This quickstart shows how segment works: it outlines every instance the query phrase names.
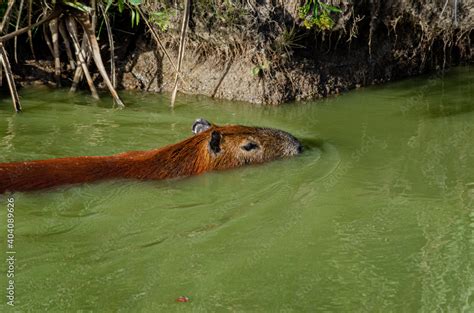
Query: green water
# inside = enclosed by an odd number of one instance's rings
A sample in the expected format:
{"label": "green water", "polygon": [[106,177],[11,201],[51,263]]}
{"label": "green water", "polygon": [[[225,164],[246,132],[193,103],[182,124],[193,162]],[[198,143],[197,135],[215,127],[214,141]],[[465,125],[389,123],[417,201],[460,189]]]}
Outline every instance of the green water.
{"label": "green water", "polygon": [[[474,72],[469,68],[459,68],[441,77],[424,77],[355,91],[324,101],[270,108],[213,100],[203,97],[179,96],[176,109],[170,110],[167,96],[136,93],[122,93],[127,109],[115,110],[107,96],[95,103],[86,93],[71,96],[65,91],[32,88],[21,90],[24,114],[14,114],[6,94],[0,100],[0,162],[81,155],[107,155],[129,150],[150,149],[176,142],[191,135],[190,128],[195,118],[204,117],[217,124],[233,123],[275,127],[289,131],[304,142],[307,150],[297,158],[185,179],[149,182],[111,181],[39,192],[15,194],[15,312],[398,312],[474,312]],[[7,195],[0,195],[0,253],[7,259]],[[2,261],[0,281],[2,293],[0,311],[12,310],[6,303],[7,263]],[[180,295],[190,297],[187,303],[175,302]]]}

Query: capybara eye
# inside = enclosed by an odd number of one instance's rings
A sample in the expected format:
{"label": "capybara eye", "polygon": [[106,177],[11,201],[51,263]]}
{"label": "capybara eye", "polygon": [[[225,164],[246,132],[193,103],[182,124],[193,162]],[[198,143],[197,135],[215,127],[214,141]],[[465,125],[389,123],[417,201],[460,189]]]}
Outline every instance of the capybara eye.
{"label": "capybara eye", "polygon": [[247,151],[250,151],[258,148],[259,147],[258,144],[257,144],[253,142],[250,142],[245,145],[241,148]]}

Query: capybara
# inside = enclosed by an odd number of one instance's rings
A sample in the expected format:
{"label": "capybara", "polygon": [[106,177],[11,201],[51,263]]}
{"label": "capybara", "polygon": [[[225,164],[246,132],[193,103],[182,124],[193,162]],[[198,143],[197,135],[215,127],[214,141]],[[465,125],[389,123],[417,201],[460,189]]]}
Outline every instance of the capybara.
{"label": "capybara", "polygon": [[90,182],[108,179],[138,179],[143,180],[160,179],[196,175],[207,171],[227,169],[249,164],[256,164],[299,154],[302,150],[302,146],[298,140],[289,133],[276,129],[235,125],[223,126],[214,125],[203,119],[199,119],[194,122],[192,129],[194,136],[178,143],[161,148],[147,151],[132,151],[109,156],[88,156],[61,158],[21,162],[0,163],[0,194],[9,191],[29,191],[61,185]]}

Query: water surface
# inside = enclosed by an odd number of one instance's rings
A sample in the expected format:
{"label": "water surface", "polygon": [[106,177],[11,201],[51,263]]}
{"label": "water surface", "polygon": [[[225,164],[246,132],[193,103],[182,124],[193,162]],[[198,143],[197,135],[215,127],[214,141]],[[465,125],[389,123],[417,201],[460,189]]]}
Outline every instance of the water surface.
{"label": "water surface", "polygon": [[[188,137],[193,120],[201,116],[217,124],[232,123],[280,128],[289,131],[304,142],[307,150],[300,156],[263,165],[206,174],[191,178],[149,182],[114,181],[57,188],[53,190],[15,194],[16,311],[21,312],[291,312],[474,312],[474,120],[474,72],[469,68],[459,68],[441,77],[423,77],[376,87],[365,88],[319,102],[294,104],[271,108],[213,100],[203,97],[179,96],[175,110],[168,108],[168,96],[137,93],[121,93],[128,108],[121,110],[113,109],[111,100],[106,95],[97,103],[84,93],[71,96],[67,92],[41,88],[30,88],[20,91],[25,113],[13,114],[9,98],[0,97],[0,162],[83,155],[107,155],[130,150],[153,149]],[[0,251],[6,252],[6,194],[0,197]],[[0,281],[5,295],[7,266],[5,262],[0,271]],[[176,303],[178,296],[190,297],[189,303]],[[1,311],[8,308],[3,294]]]}

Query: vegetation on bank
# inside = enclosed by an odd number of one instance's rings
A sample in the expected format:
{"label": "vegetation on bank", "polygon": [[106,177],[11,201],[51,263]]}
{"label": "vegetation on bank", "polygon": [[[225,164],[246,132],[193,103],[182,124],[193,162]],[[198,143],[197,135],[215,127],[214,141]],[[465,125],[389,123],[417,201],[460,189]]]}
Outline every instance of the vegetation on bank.
{"label": "vegetation on bank", "polygon": [[[181,35],[186,33],[191,15],[191,28],[197,27],[195,23],[206,23],[205,27],[210,29],[226,27],[229,32],[244,27],[250,30],[249,19],[256,8],[249,2],[235,2],[227,0],[210,0],[184,1],[184,8],[176,1],[108,0],[75,1],[59,0],[37,2],[30,0],[11,0],[0,5],[0,13],[2,20],[0,31],[0,49],[1,61],[16,111],[22,111],[11,67],[11,56],[4,47],[13,41],[9,48],[12,52],[14,61],[18,62],[17,42],[20,35],[27,33],[28,38],[22,38],[29,43],[31,55],[35,58],[34,36],[40,38],[40,44],[48,47],[54,61],[56,85],[61,87],[61,76],[65,68],[74,71],[72,82],[71,91],[75,91],[84,76],[93,98],[99,98],[90,69],[92,61],[102,78],[118,106],[123,107],[124,105],[116,91],[116,75],[114,51],[116,46],[113,33],[115,15],[127,14],[130,19],[130,25],[135,28],[144,23],[162,51],[173,65],[177,74],[177,79],[183,79],[180,73],[181,53],[175,65],[159,37],[169,30],[171,24],[177,25],[181,24]],[[334,22],[330,15],[341,12],[338,8],[317,0],[307,0],[301,8],[303,24],[310,28],[314,26],[324,30],[332,27]],[[290,53],[295,35],[294,28],[290,30],[285,29],[281,38],[277,38],[272,49]],[[97,37],[104,32],[107,33],[110,68],[106,69]],[[253,69],[254,75],[261,75],[268,66],[268,62],[262,62]],[[181,38],[180,51],[184,53],[184,38]],[[190,15],[180,23],[178,15]],[[246,40],[234,40],[236,45],[243,44]],[[215,45],[227,46],[216,41]],[[212,40],[207,43],[213,46]]]}
{"label": "vegetation on bank", "polygon": [[[123,25],[137,37],[146,32],[156,44],[158,53],[169,61],[176,76],[173,99],[179,84],[186,87],[186,73],[181,69],[183,55],[190,51],[196,56],[196,62],[213,57],[227,62],[237,58],[248,57],[254,65],[247,72],[257,79],[273,78],[277,73],[285,73],[297,63],[314,62],[334,63],[348,55],[373,68],[378,61],[384,69],[387,62],[397,62],[422,70],[429,68],[443,67],[454,59],[472,59],[471,39],[474,22],[474,4],[444,1],[433,3],[428,0],[422,0],[417,5],[407,0],[383,1],[320,0],[260,1],[252,0],[160,0],[156,1],[138,0],[46,0],[42,1],[22,0],[10,0],[0,3],[0,65],[6,78],[16,110],[21,110],[11,67],[12,62],[21,63],[24,57],[36,59],[39,48],[46,48],[54,63],[56,85],[61,86],[67,73],[71,76],[71,91],[76,90],[84,78],[93,97],[97,97],[95,70],[99,73],[118,106],[124,106],[116,91],[117,85],[116,53],[124,35]],[[179,51],[176,60],[172,56],[171,50]],[[326,57],[331,51],[335,60]]]}

